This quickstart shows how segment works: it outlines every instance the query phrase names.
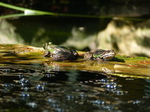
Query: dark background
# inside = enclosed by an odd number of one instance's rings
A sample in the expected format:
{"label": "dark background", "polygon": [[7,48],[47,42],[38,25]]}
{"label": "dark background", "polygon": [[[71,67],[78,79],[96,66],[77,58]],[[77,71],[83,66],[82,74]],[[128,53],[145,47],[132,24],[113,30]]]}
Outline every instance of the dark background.
{"label": "dark background", "polygon": [[[139,17],[144,16],[149,17],[150,13],[150,9],[149,4],[150,6],[150,1],[148,0],[108,0],[68,0],[43,0],[45,1],[37,0],[0,0],[0,2],[2,2],[18,6],[27,8],[45,11],[60,13],[65,13],[78,14],[93,15],[97,15],[118,16],[122,16]],[[19,12],[17,11],[16,11],[2,7],[0,7],[0,14],[2,15],[14,13]]]}

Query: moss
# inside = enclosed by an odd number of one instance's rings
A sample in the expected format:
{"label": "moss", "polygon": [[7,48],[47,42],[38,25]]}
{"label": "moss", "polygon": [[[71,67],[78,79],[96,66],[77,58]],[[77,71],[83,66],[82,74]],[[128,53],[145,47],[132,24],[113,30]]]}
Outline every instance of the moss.
{"label": "moss", "polygon": [[116,55],[116,57],[115,58],[119,60],[124,60],[125,62],[132,61],[137,61],[146,60],[150,60],[148,57],[135,56],[133,57],[134,56],[130,57],[132,56],[120,55]]}

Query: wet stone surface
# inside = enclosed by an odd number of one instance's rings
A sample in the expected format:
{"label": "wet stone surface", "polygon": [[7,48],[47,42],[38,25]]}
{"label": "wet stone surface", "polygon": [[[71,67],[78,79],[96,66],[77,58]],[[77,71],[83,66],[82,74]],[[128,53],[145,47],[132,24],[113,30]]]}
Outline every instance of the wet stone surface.
{"label": "wet stone surface", "polygon": [[0,109],[5,112],[6,111],[24,111],[28,112],[32,111],[43,112],[50,112],[48,111],[57,112],[87,112],[85,111],[92,112],[103,112],[101,111],[122,112],[126,111],[130,112],[138,110],[136,111],[141,111],[145,110],[145,112],[150,110],[150,106],[148,105],[150,102],[150,85],[149,87],[150,80],[146,79],[123,78],[115,76],[110,76],[103,72],[91,72],[75,70],[65,71],[51,71],[47,69],[45,70],[44,66],[40,65],[17,65],[12,67],[12,64],[7,66],[0,67]]}

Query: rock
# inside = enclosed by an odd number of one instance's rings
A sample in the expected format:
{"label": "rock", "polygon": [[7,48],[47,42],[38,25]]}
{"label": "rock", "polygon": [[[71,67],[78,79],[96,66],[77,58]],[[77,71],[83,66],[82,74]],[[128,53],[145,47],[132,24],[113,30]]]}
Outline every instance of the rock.
{"label": "rock", "polygon": [[123,20],[117,19],[116,20],[112,20],[107,26],[105,30],[99,32],[98,35],[97,40],[98,44],[97,48],[104,49],[115,49],[116,52],[121,54],[128,55],[135,55],[150,56],[150,29],[149,24],[150,26],[150,21],[145,22],[143,25],[144,26],[138,25],[137,26],[132,24],[131,23],[131,22]]}

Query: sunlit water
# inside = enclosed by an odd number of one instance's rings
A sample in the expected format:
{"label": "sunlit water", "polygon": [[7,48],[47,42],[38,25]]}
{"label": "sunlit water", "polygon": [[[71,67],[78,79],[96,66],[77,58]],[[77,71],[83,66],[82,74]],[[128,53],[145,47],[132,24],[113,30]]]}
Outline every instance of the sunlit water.
{"label": "sunlit water", "polygon": [[3,112],[32,112],[76,112],[134,112],[150,112],[150,80],[146,79],[126,78],[119,77],[115,76],[110,76],[105,73],[101,72],[92,72],[72,70],[66,71],[52,71],[48,69],[43,65],[32,65],[9,65],[0,67],[0,110]]}

